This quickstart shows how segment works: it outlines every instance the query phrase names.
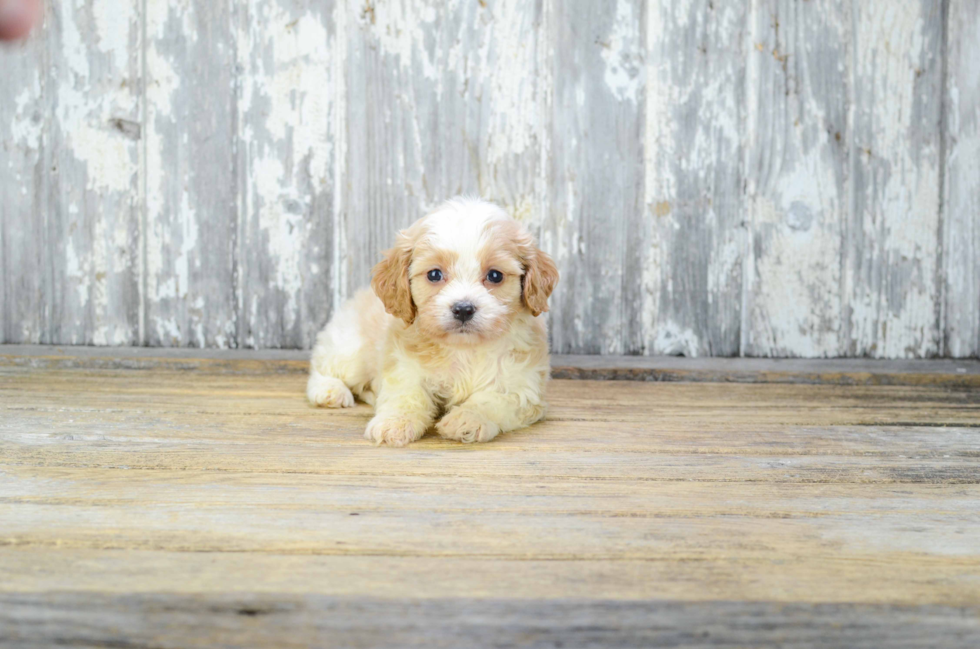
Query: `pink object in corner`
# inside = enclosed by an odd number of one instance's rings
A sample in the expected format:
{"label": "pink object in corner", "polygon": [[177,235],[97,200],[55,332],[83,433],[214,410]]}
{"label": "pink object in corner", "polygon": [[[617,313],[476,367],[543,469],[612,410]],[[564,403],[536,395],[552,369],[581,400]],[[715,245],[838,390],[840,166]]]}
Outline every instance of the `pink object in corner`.
{"label": "pink object in corner", "polygon": [[32,29],[41,20],[41,0],[0,0],[0,40],[16,40],[26,37]]}

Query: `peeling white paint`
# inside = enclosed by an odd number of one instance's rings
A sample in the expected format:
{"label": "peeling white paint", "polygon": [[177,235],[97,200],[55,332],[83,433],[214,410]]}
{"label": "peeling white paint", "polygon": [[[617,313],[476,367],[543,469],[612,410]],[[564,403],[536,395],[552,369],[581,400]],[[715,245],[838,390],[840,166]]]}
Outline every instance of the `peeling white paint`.
{"label": "peeling white paint", "polygon": [[[89,64],[89,50],[78,28],[76,14],[81,11],[77,2],[65,2],[58,5],[63,32],[63,56],[72,75],[72,80],[59,84],[57,91],[56,119],[65,141],[75,158],[86,165],[88,189],[97,192],[127,192],[131,190],[138,170],[131,141],[112,129],[110,121],[115,117],[132,115],[137,103],[129,89],[120,84],[127,61],[123,52],[118,77],[109,77],[109,88],[101,88],[99,92],[92,92],[90,86],[92,82]],[[131,11],[120,11],[121,18],[113,22],[113,27],[125,30],[123,35],[127,40],[135,25]]]}
{"label": "peeling white paint", "polygon": [[90,4],[95,28],[95,33],[99,48],[103,52],[113,56],[113,65],[119,68],[124,68],[128,65],[131,52],[130,46],[133,26],[137,17],[136,3],[132,2],[96,2]]}
{"label": "peeling white paint", "polygon": [[[498,163],[522,155],[533,146],[543,127],[539,120],[535,71],[538,57],[535,40],[530,38],[532,17],[521,0],[507,0],[492,5],[493,19],[485,36],[480,54],[480,66],[483,71],[484,99],[490,104],[491,122],[486,131],[488,164],[491,169]],[[494,196],[502,193],[500,189],[492,188],[489,193]],[[458,71],[465,80],[467,73],[466,69]]]}
{"label": "peeling white paint", "polygon": [[70,244],[65,247],[65,276],[74,286],[76,292],[78,303],[83,307],[88,305],[90,293],[90,286],[88,280],[91,274],[90,261],[87,257],[83,259],[78,254],[74,245]]}
{"label": "peeling white paint", "polygon": [[[300,314],[299,302],[304,280],[304,256],[309,253],[307,215],[312,197],[307,193],[333,190],[332,171],[336,156],[330,128],[334,125],[335,92],[330,38],[323,20],[312,13],[295,16],[276,3],[255,3],[251,8],[252,23],[247,33],[240,33],[254,59],[246,64],[242,111],[247,125],[243,131],[243,139],[249,153],[249,197],[245,207],[249,219],[255,218],[267,262],[272,266],[271,289],[282,292],[287,299],[282,314],[284,327],[291,330]],[[288,170],[283,163],[287,151],[294,165]],[[318,213],[311,218],[323,218]],[[258,305],[251,309],[257,314]]]}
{"label": "peeling white paint", "polygon": [[641,33],[641,22],[634,12],[635,3],[631,0],[618,0],[614,19],[610,33],[601,44],[601,54],[606,66],[604,79],[611,92],[620,100],[637,103],[642,86],[644,69]]}
{"label": "peeling white paint", "polygon": [[[657,353],[664,345],[658,334],[664,328],[682,323],[694,329],[695,340],[704,346],[698,351],[719,353],[720,348],[732,353],[736,343],[733,337],[717,340],[717,329],[739,331],[730,314],[738,313],[744,254],[744,232],[741,226],[740,202],[733,195],[743,143],[752,139],[743,134],[740,94],[744,71],[739,36],[744,30],[745,9],[737,3],[650,3],[647,8],[646,27],[644,146],[644,218],[646,247],[643,260],[639,311],[648,353]],[[706,269],[698,280],[678,277],[679,272],[690,274],[693,267]]]}
{"label": "peeling white paint", "polygon": [[[919,357],[937,353],[940,336],[937,319],[936,265],[939,253],[939,139],[923,129],[938,122],[939,98],[915,94],[916,79],[935,52],[925,46],[925,18],[934,16],[930,3],[901,3],[873,2],[856,9],[855,77],[862,91],[858,96],[858,117],[871,126],[870,132],[857,132],[855,139],[857,161],[868,179],[867,185],[856,189],[864,210],[856,216],[863,227],[866,261],[879,268],[868,278],[868,274],[855,275],[849,267],[848,285],[852,287],[852,336],[858,350],[877,357]],[[916,110],[924,106],[936,113],[924,123],[917,123]]]}
{"label": "peeling white paint", "polygon": [[145,8],[145,22],[149,41],[166,39],[168,26],[171,21],[179,21],[179,34],[190,43],[196,42],[199,36],[193,19],[195,15],[195,3],[199,0],[144,0]]}
{"label": "peeling white paint", "polygon": [[172,99],[175,93],[180,87],[180,79],[170,61],[159,52],[157,48],[151,45],[147,48],[146,57],[147,84],[146,91],[146,97],[154,118],[171,116],[172,110]]}
{"label": "peeling white paint", "polygon": [[[642,288],[640,305],[614,304],[598,317],[575,305],[575,294],[556,295],[554,325],[601,350],[619,351],[622,321],[639,320],[644,352],[697,354],[716,349],[711,327],[740,328],[748,353],[820,356],[844,352],[898,357],[934,354],[945,332],[951,353],[974,353],[980,344],[978,280],[980,191],[971,162],[979,158],[975,40],[976,7],[962,0],[950,2],[950,49],[967,48],[949,67],[947,160],[940,160],[935,115],[917,116],[931,91],[919,78],[935,74],[936,19],[926,2],[829,4],[814,27],[811,3],[776,6],[783,29],[777,43],[770,3],[752,1],[747,24],[742,4],[692,1],[647,3],[644,23],[639,2],[610,1],[603,34],[582,30],[584,64],[555,51],[556,13],[571,11],[557,0],[485,2],[336,3],[321,16],[319,5],[253,1],[213,13],[235,23],[204,28],[198,0],[148,0],[141,4],[66,0],[51,6],[59,33],[49,69],[5,96],[3,133],[9,198],[28,204],[37,192],[28,161],[51,140],[60,170],[56,186],[73,229],[64,244],[66,337],[75,342],[122,344],[129,340],[118,297],[131,278],[130,226],[140,167],[146,181],[146,300],[155,316],[145,324],[169,345],[204,340],[220,346],[275,343],[283,328],[306,328],[308,283],[331,273],[330,300],[338,307],[363,255],[356,238],[440,199],[454,182],[499,200],[531,227],[567,272],[603,253],[604,236],[627,215],[616,205],[596,204],[589,170],[604,170],[616,154],[593,101],[602,101],[619,129],[644,128],[643,219],[628,241],[643,241],[638,276],[624,278],[612,263],[581,279],[576,287]],[[238,280],[238,314],[252,337],[240,341],[236,321],[212,315],[208,298],[193,291],[218,215],[201,209],[186,186],[198,171],[192,132],[179,122],[198,93],[238,92],[238,141],[229,145],[228,164],[241,165],[237,228],[239,265],[261,260],[262,272]],[[352,44],[384,66],[384,104],[370,114],[387,150],[364,157],[386,195],[363,198],[348,165],[364,141],[348,141],[349,88],[372,70],[346,57]],[[814,95],[833,91],[833,78],[808,59],[836,30],[841,40],[839,61],[830,61],[847,87],[843,101],[865,97],[843,120]],[[181,59],[195,43],[239,56],[234,88],[198,89],[196,76],[214,61]],[[137,70],[147,70],[142,141],[112,126],[114,118],[141,122]],[[740,166],[738,208],[746,226],[720,201],[729,169]],[[709,322],[719,303],[742,299],[743,322]],[[868,241],[859,260],[844,259],[844,224]],[[945,248],[937,242],[940,165],[946,165]],[[465,147],[465,171],[444,172],[442,147]],[[331,226],[333,268],[318,260],[329,243],[310,239]],[[451,142],[432,142],[434,118]],[[857,187],[847,155],[866,179]],[[563,105],[555,105],[554,89],[564,83]],[[850,313],[850,340],[844,340],[844,312]],[[945,307],[936,281],[944,281],[949,294]],[[26,336],[38,339],[37,325],[23,325]],[[570,167],[555,174],[556,154]],[[741,269],[744,292],[733,296]],[[692,312],[691,293],[705,294]],[[846,130],[837,143],[830,127]],[[630,116],[643,101],[646,115]]]}
{"label": "peeling white paint", "polygon": [[[44,123],[39,111],[35,113],[36,108],[35,103],[40,91],[39,84],[37,80],[33,89],[26,88],[19,93],[15,100],[16,109],[15,116],[10,125],[10,134],[13,142],[29,150],[37,150],[40,146]],[[22,189],[26,190],[27,184],[22,184]]]}
{"label": "peeling white paint", "polygon": [[653,344],[653,353],[663,355],[679,355],[689,357],[697,357],[700,343],[694,331],[689,328],[682,327],[673,322],[668,321],[659,325]]}
{"label": "peeling white paint", "polygon": [[441,14],[448,14],[456,11],[459,0],[450,0],[445,5],[441,2],[439,8],[425,1],[417,2],[370,3],[371,10],[361,10],[361,24],[363,29],[369,30],[381,50],[392,57],[393,61],[403,68],[411,69],[413,73],[421,73],[425,78],[439,82],[440,70],[436,63],[436,57],[426,49],[426,44],[418,37],[426,26],[435,23]]}

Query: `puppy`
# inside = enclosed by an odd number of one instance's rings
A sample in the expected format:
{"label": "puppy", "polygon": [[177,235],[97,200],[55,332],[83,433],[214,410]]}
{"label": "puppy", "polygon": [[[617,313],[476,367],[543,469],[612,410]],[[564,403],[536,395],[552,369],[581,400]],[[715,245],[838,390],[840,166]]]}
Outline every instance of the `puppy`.
{"label": "puppy", "polygon": [[363,436],[376,444],[403,446],[420,439],[433,424],[441,437],[464,442],[486,442],[503,433],[540,421],[545,412],[544,391],[550,373],[546,331],[540,314],[548,310],[547,301],[559,278],[555,263],[537,247],[528,230],[491,202],[456,197],[399,233],[395,245],[373,269],[372,290],[361,290],[339,310],[316,340],[306,394],[312,405],[337,408],[354,406],[355,396],[375,407],[375,413]]}

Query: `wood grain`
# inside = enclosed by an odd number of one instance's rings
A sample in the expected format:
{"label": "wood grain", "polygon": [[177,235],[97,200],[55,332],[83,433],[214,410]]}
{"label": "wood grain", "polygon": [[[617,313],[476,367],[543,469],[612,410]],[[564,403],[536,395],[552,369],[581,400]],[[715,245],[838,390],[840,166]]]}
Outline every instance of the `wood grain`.
{"label": "wood grain", "polygon": [[849,135],[851,187],[851,208],[844,226],[843,288],[845,304],[846,354],[879,357],[916,357],[937,355],[940,351],[940,294],[941,276],[939,226],[943,27],[942,4],[931,1],[896,3],[885,1],[853,2],[854,48],[852,67],[853,118]]}
{"label": "wood grain", "polygon": [[642,289],[629,313],[640,324],[644,346],[633,350],[651,354],[681,354],[685,356],[738,356],[741,345],[745,207],[741,156],[744,126],[739,114],[746,100],[744,35],[750,15],[745,3],[696,2],[693,6],[666,1],[651,3],[648,10],[647,87],[645,125],[646,202],[641,231],[629,233],[643,241],[642,266],[629,275],[630,283],[641,282]]}
{"label": "wood grain", "polygon": [[945,276],[945,350],[948,355],[959,357],[980,355],[980,177],[977,173],[975,161],[980,159],[980,36],[980,6],[968,0],[952,0],[948,5],[946,102],[944,143],[945,147],[943,212]]}
{"label": "wood grain", "polygon": [[45,139],[45,174],[43,202],[45,235],[38,252],[45,264],[45,309],[49,313],[42,339],[46,342],[57,340],[70,344],[127,345],[139,342],[139,272],[141,94],[142,76],[140,44],[141,4],[135,0],[120,2],[112,8],[83,0],[71,0],[48,7],[47,30],[41,35],[46,41],[45,111],[51,116]]}
{"label": "wood grain", "polygon": [[0,625],[3,643],[39,647],[53,637],[78,645],[231,646],[288,646],[339,637],[364,647],[397,637],[403,645],[452,646],[463,633],[477,646],[508,637],[521,646],[586,638],[595,646],[668,641],[676,646],[771,644],[790,637],[800,646],[907,646],[909,638],[940,638],[945,646],[968,646],[980,631],[979,485],[980,400],[975,389],[945,385],[837,385],[552,381],[549,417],[543,422],[485,445],[465,446],[429,436],[405,449],[375,448],[360,437],[371,408],[330,411],[307,406],[299,372],[282,372],[277,361],[213,358],[189,371],[163,365],[108,369],[0,362]]}
{"label": "wood grain", "polygon": [[402,3],[346,3],[344,10],[347,34],[346,121],[348,133],[345,174],[345,234],[342,244],[347,260],[345,294],[369,283],[371,267],[394,241],[395,233],[444,200],[458,194],[478,194],[503,203],[514,216],[528,221],[534,218],[535,189],[539,183],[541,120],[539,113],[540,89],[537,72],[541,33],[540,4],[513,1],[449,3],[414,0]]}
{"label": "wood grain", "polygon": [[50,114],[45,108],[46,79],[40,62],[46,57],[43,42],[36,38],[13,47],[9,46],[0,51],[4,72],[4,99],[0,101],[0,230],[0,339],[7,343],[34,343],[51,340],[43,336],[50,313],[47,307],[46,295],[50,284],[42,251],[47,244],[46,211],[43,206],[47,176],[47,164],[45,160],[45,139],[50,130]]}
{"label": "wood grain", "polygon": [[745,174],[749,243],[746,247],[742,353],[751,356],[781,356],[832,357],[842,354],[841,254],[842,230],[847,211],[850,149],[847,142],[848,98],[848,46],[852,35],[849,3],[833,0],[818,2],[761,2],[753,9],[748,51]]}
{"label": "wood grain", "polygon": [[755,603],[626,602],[590,599],[540,602],[475,599],[468,597],[401,601],[309,595],[202,595],[191,597],[162,594],[113,596],[65,593],[54,595],[0,594],[0,622],[8,631],[7,639],[22,647],[47,646],[56,643],[84,646],[128,643],[139,646],[169,647],[256,646],[296,647],[319,646],[392,646],[405,647],[516,646],[533,648],[574,647],[715,647],[776,646],[794,649],[805,647],[853,647],[858,648],[942,646],[954,649],[975,647],[980,638],[972,618],[977,609],[927,606],[822,605]]}
{"label": "wood grain", "polygon": [[237,81],[241,94],[235,143],[241,168],[238,249],[234,268],[237,280],[239,346],[251,348],[309,348],[334,307],[332,297],[339,261],[335,261],[334,218],[337,165],[336,139],[338,103],[335,59],[344,57],[338,50],[332,10],[321,3],[284,1],[276,2],[250,2],[238,7],[240,29],[236,34],[235,46],[240,71]]}
{"label": "wood grain", "polygon": [[631,280],[637,278],[642,242],[636,234],[644,217],[643,132],[645,81],[643,59],[645,52],[644,32],[646,4],[635,0],[611,0],[578,4],[553,3],[553,111],[550,116],[549,207],[547,227],[556,244],[555,255],[562,277],[559,289],[553,297],[552,338],[554,351],[599,354],[639,353],[642,349],[638,327],[639,287]]}
{"label": "wood grain", "polygon": [[236,149],[238,145],[236,123],[238,99],[235,48],[234,3],[223,0],[178,5],[167,0],[147,0],[146,24],[145,222],[142,242],[145,268],[143,289],[144,329],[141,343],[154,346],[239,347],[242,322],[237,294],[237,243],[241,235],[239,224],[239,186],[241,171]]}

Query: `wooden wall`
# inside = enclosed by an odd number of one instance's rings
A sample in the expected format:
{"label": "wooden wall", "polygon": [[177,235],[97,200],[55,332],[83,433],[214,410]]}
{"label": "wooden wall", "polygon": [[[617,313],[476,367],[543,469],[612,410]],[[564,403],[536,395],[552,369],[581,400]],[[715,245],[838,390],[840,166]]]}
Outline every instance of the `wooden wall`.
{"label": "wooden wall", "polygon": [[563,279],[552,303],[551,327],[555,351],[612,354],[917,357],[976,355],[980,349],[980,4],[975,0],[334,0],[62,0],[48,3],[45,27],[24,44],[0,48],[0,343],[306,348],[339,302],[362,283],[394,232],[446,197],[466,191],[498,200],[530,224],[562,269]]}

